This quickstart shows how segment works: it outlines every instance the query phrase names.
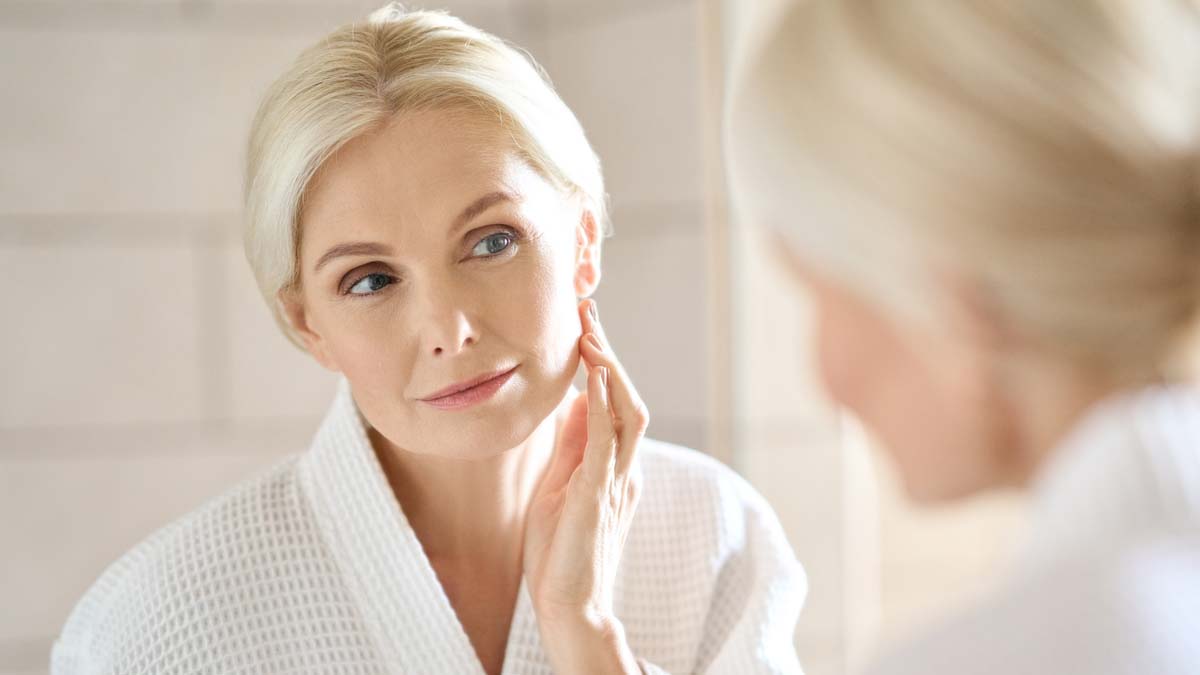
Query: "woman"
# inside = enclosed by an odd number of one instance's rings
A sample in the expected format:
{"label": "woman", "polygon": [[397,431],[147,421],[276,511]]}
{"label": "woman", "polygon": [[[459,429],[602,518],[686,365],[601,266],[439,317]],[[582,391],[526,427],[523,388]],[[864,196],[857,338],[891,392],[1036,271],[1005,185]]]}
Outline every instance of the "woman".
{"label": "woman", "polygon": [[976,0],[960,2],[892,2],[888,0],[813,0],[789,10],[750,65],[736,97],[730,129],[738,193],[748,219],[768,226],[787,265],[811,292],[817,315],[820,370],[831,395],[865,422],[897,464],[909,494],[919,501],[942,503],[1008,485],[1029,490],[1033,501],[1032,531],[1016,566],[988,596],[880,659],[873,673],[987,673],[1195,674],[1200,665],[1200,394],[1188,369],[1200,296],[1200,9],[1185,0]]}
{"label": "woman", "polygon": [[[261,289],[287,334],[323,366],[341,374],[337,395],[311,447],[157,533],[107,570],[74,611],[53,651],[54,673],[418,673],[793,672],[799,669],[790,643],[805,586],[802,573],[771,510],[743,480],[698,453],[643,438],[646,410],[605,337],[590,296],[601,279],[600,244],[606,216],[600,167],[576,120],[529,60],[499,40],[448,16],[388,6],[366,23],[342,27],[305,52],[271,89],[253,124],[248,158],[246,252]],[[570,385],[581,361],[589,374],[586,394]]]}

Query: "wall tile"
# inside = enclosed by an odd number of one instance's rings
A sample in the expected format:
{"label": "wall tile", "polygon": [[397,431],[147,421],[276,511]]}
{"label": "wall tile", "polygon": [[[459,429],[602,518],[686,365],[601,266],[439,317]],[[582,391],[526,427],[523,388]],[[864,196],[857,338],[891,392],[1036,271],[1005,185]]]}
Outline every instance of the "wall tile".
{"label": "wall tile", "polygon": [[200,32],[123,33],[0,29],[0,79],[21,105],[5,106],[0,138],[7,160],[0,168],[0,211],[23,212],[98,211],[225,211],[238,209],[245,138],[252,115],[266,86],[307,40],[265,35],[228,35]]}
{"label": "wall tile", "polygon": [[[251,120],[265,90],[300,50],[343,21],[357,18],[357,11],[313,19],[306,26],[281,35],[272,35],[273,23],[296,11],[276,2],[275,10],[243,16],[218,8],[211,11],[230,24],[189,29],[187,21],[155,20],[155,11],[133,7],[132,15],[145,20],[138,30],[87,30],[88,25],[67,22],[71,14],[44,16],[32,26],[0,28],[0,81],[20,105],[8,105],[0,115],[0,147],[4,147],[6,160],[0,167],[0,212],[107,211],[231,211],[239,209],[245,144]],[[467,4],[464,18],[477,17],[481,26],[518,41],[531,34],[512,16]],[[17,10],[0,5],[0,18]]]}
{"label": "wall tile", "polygon": [[55,425],[104,424],[194,419],[202,414],[197,278],[198,270],[193,250],[185,246],[139,246],[133,241],[127,246],[29,246],[0,248],[0,268],[6,281],[0,289],[0,304],[15,318],[0,334],[0,427]]}
{"label": "wall tile", "polygon": [[229,397],[232,416],[238,419],[265,417],[317,415],[324,412],[332,399],[337,376],[319,365],[311,356],[292,345],[277,327],[259,291],[240,247],[231,246],[224,249],[226,283],[224,289],[230,322],[227,337],[230,362]]}
{"label": "wall tile", "polygon": [[0,639],[0,675],[46,675],[48,668],[48,657],[54,637],[47,636],[41,638],[14,640]]}
{"label": "wall tile", "polygon": [[698,9],[689,3],[647,5],[636,11],[619,13],[614,18],[573,25],[553,25],[548,44],[548,69],[560,94],[576,113],[604,165],[608,191],[615,207],[642,202],[702,203],[701,97],[698,48]]}

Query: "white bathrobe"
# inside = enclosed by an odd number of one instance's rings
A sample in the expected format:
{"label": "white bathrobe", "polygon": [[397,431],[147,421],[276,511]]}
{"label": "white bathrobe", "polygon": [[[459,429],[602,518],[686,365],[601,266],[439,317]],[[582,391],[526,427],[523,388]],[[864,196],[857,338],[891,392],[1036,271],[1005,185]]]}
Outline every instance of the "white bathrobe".
{"label": "white bathrobe", "polygon": [[[54,675],[113,674],[321,673],[327,675],[482,673],[482,667],[373,452],[345,378],[309,450],[289,458],[156,533],[109,567],[74,609],[52,650]],[[622,556],[614,605],[633,651],[646,672],[767,673],[800,672],[791,640],[806,589],[805,577],[770,507],[745,481],[719,463],[694,451],[646,439],[640,449],[645,489]],[[553,672],[543,650],[526,586],[522,583],[511,624],[503,672],[511,675]]]}
{"label": "white bathrobe", "polygon": [[1177,386],[1152,388],[1111,398],[1094,407],[1055,452],[1034,485],[1031,532],[1007,577],[992,592],[915,639],[886,653],[871,672],[875,675],[1200,675],[1200,391]]}

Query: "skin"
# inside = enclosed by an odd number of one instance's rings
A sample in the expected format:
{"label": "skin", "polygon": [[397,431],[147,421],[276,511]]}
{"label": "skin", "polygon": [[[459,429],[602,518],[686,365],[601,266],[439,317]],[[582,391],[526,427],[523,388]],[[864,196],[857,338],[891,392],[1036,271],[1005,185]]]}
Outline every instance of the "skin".
{"label": "skin", "polygon": [[909,327],[843,283],[822,274],[779,238],[775,247],[783,266],[811,299],[816,319],[816,351],[820,374],[831,397],[861,420],[895,463],[910,498],[923,503],[947,502],[997,488],[1026,487],[1058,444],[1090,406],[1120,387],[1101,371],[1078,364],[1040,348],[1003,328],[1004,320],[979,299],[968,279],[946,277],[943,283],[955,309],[938,327]]}
{"label": "skin", "polygon": [[[403,113],[381,128],[352,140],[323,165],[309,186],[300,219],[299,284],[280,293],[281,306],[313,357],[325,367],[346,375],[382,466],[486,672],[499,674],[522,575],[528,584],[546,649],[558,672],[638,672],[610,603],[612,576],[637,500],[636,450],[649,416],[611,349],[588,299],[600,281],[600,238],[592,212],[576,196],[564,194],[524,161],[506,131],[477,113],[457,109]],[[510,380],[489,400],[462,410],[441,410],[422,400],[454,383],[516,366]],[[356,252],[319,262],[332,248],[355,241],[376,244],[377,250]],[[579,393],[570,383],[581,364],[588,372],[588,392]]]}

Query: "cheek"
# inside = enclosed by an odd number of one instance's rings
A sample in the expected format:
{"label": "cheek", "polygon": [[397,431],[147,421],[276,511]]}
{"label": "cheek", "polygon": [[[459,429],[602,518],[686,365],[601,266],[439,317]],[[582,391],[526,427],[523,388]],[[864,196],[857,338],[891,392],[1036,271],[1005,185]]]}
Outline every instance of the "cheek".
{"label": "cheek", "polygon": [[969,375],[974,369],[951,350],[924,345],[900,332],[887,318],[850,298],[834,302],[822,302],[818,312],[817,348],[822,378],[832,398],[860,419],[898,468],[909,495],[925,502],[962,495],[977,488],[988,470],[980,411],[973,408],[978,383]]}
{"label": "cheek", "polygon": [[823,299],[816,303],[816,344],[818,366],[824,386],[833,399],[842,405],[856,412],[861,412],[870,393],[871,382],[880,374],[880,364],[875,362],[880,353],[865,338],[865,333],[860,321],[842,303]]}
{"label": "cheek", "polygon": [[415,338],[409,332],[405,332],[401,321],[393,318],[383,308],[369,308],[363,311],[343,312],[336,317],[328,334],[327,343],[342,372],[351,383],[365,414],[371,419],[383,419],[380,415],[394,416],[399,411],[402,415],[406,405],[400,403],[413,374],[412,343]]}
{"label": "cheek", "polygon": [[493,294],[495,298],[491,304],[492,326],[501,333],[509,347],[524,352],[545,375],[558,375],[574,355],[577,359],[577,342],[581,329],[570,271],[553,257],[540,255],[530,257],[526,264],[512,269],[503,286],[503,292]]}
{"label": "cheek", "polygon": [[[320,333],[322,348],[338,369],[353,379],[357,375],[367,375],[382,370],[385,363],[389,369],[395,361],[382,354],[394,341],[387,338],[395,335],[394,328],[387,323],[385,310],[371,304],[369,300],[362,302],[349,299],[330,300],[316,297],[308,303],[312,326]],[[389,373],[376,373],[383,376]]]}

